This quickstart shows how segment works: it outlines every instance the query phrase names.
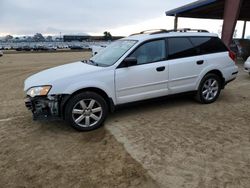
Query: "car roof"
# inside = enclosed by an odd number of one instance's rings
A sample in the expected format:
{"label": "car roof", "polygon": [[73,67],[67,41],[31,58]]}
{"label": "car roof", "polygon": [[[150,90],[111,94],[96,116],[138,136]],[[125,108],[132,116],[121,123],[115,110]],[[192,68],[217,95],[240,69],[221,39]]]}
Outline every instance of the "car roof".
{"label": "car roof", "polygon": [[164,33],[160,33],[154,34],[155,33],[138,34],[132,35],[128,37],[122,39],[125,40],[132,40],[143,41],[147,40],[160,38],[175,37],[189,37],[193,36],[204,37],[218,37],[218,35],[213,33],[203,32],[168,32]]}

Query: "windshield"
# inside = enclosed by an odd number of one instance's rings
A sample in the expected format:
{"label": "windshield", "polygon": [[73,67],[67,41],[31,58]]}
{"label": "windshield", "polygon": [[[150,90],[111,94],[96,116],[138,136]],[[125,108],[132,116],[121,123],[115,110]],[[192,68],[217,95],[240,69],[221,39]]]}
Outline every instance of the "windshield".
{"label": "windshield", "polygon": [[119,40],[112,43],[90,59],[91,60],[97,64],[101,66],[110,66],[117,62],[130,48],[134,46],[137,41],[133,40]]}

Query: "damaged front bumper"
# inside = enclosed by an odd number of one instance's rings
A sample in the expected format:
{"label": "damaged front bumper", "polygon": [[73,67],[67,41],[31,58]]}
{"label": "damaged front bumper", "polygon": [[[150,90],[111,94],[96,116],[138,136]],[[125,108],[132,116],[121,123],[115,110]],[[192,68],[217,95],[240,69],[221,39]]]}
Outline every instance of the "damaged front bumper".
{"label": "damaged front bumper", "polygon": [[62,119],[63,117],[63,106],[65,102],[65,97],[62,95],[57,95],[53,96],[41,96],[33,97],[27,96],[24,101],[25,101],[25,105],[27,108],[27,109],[32,111],[34,120],[54,119]]}

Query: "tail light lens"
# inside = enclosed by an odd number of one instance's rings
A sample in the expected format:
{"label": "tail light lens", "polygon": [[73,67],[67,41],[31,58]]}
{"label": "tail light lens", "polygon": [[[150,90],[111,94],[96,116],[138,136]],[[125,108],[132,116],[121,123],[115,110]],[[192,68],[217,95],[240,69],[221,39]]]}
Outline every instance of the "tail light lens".
{"label": "tail light lens", "polygon": [[230,51],[229,52],[229,56],[235,63],[236,61],[236,54],[234,52]]}

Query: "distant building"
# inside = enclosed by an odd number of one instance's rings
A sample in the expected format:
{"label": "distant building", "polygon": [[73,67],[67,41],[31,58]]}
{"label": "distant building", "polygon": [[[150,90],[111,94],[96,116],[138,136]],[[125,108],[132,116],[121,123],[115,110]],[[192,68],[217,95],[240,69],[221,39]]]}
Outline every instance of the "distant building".
{"label": "distant building", "polygon": [[[90,36],[89,40],[94,41],[101,41],[105,40],[104,37],[105,36]],[[121,36],[112,36],[112,41],[117,40],[125,37]]]}
{"label": "distant building", "polygon": [[[80,42],[85,41],[102,41],[104,40],[104,36],[98,36],[82,35],[64,35],[63,37],[63,41],[65,42],[80,41]],[[117,40],[123,38],[122,36],[112,36],[112,40]]]}
{"label": "distant building", "polygon": [[88,40],[90,37],[89,35],[64,35],[63,37],[63,41],[66,42],[76,41],[80,41],[80,42]]}

